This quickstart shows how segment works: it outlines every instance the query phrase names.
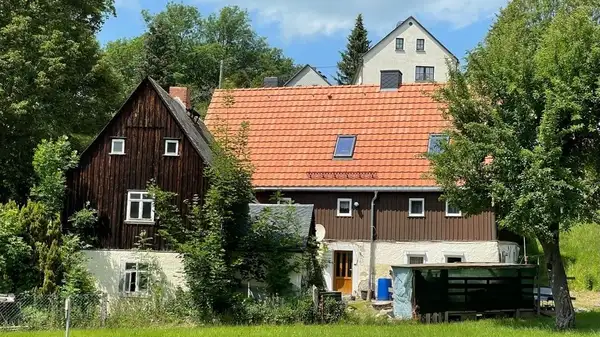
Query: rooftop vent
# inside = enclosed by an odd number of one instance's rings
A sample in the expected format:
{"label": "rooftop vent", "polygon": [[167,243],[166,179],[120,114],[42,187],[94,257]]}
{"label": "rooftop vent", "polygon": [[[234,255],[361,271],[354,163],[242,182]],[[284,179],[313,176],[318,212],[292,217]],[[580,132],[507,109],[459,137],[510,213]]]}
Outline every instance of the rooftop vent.
{"label": "rooftop vent", "polygon": [[266,77],[264,78],[263,87],[279,87],[279,78],[277,77]]}
{"label": "rooftop vent", "polygon": [[402,82],[402,73],[398,70],[384,70],[380,72],[380,90],[395,90],[399,88]]}

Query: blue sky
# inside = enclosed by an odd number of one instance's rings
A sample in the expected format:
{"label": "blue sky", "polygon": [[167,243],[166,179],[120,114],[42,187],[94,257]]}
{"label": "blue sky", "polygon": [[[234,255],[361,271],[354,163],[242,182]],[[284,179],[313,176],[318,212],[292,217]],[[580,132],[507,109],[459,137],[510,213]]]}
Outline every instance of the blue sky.
{"label": "blue sky", "polygon": [[[271,45],[283,49],[284,53],[300,64],[308,63],[317,67],[330,78],[335,74],[335,66],[339,59],[339,51],[345,48],[346,40],[358,12],[363,14],[370,38],[374,44],[395,27],[397,22],[413,15],[452,52],[462,60],[465,54],[482,40],[499,9],[507,4],[507,0],[184,0],[179,2],[196,6],[204,17],[226,5],[236,5],[249,10],[255,30],[262,36],[266,37]],[[144,23],[140,13],[143,8],[153,13],[163,10],[168,0],[115,0],[117,15],[106,22],[98,37],[103,44],[112,40],[137,36],[144,31]]]}

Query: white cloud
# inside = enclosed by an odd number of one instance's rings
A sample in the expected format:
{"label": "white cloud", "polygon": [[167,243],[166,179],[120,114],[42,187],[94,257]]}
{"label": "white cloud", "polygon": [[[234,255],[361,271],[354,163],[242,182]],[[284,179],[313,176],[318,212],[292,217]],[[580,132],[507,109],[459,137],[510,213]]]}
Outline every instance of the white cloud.
{"label": "white cloud", "polygon": [[117,11],[124,10],[129,10],[138,11],[141,9],[141,5],[140,0],[115,0],[115,4],[114,4]]}
{"label": "white cloud", "polygon": [[509,0],[194,0],[199,3],[212,3],[220,6],[231,5],[238,5],[256,13],[261,21],[268,23],[276,23],[281,28],[281,35],[287,38],[296,37],[306,37],[320,35],[332,35],[341,32],[346,32],[353,26],[356,15],[362,12],[368,29],[378,34],[382,34],[391,30],[397,22],[411,15],[428,23],[447,24],[450,30],[467,26],[498,11],[500,7],[505,6]]}

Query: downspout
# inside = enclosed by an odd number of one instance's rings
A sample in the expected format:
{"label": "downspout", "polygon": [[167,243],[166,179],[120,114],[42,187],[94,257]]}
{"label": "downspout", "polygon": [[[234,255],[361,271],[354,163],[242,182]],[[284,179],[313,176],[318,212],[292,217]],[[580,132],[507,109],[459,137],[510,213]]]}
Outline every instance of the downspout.
{"label": "downspout", "polygon": [[371,302],[373,295],[372,297],[373,281],[372,279],[373,275],[374,253],[375,224],[375,203],[377,199],[378,195],[378,191],[374,191],[374,196],[371,202],[371,212],[370,223],[371,227],[370,240],[370,251],[368,269],[368,283],[367,300]]}

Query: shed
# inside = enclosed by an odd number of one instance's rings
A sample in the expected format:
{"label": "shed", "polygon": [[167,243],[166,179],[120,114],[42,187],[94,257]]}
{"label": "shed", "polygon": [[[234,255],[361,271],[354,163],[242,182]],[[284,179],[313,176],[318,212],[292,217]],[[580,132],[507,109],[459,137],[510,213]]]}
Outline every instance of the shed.
{"label": "shed", "polygon": [[535,310],[535,301],[534,292],[537,274],[537,265],[486,263],[448,263],[446,264],[425,264],[392,266],[393,278],[394,312],[395,317],[403,319],[410,319],[429,314],[443,314],[447,321],[448,315],[473,314],[531,311]]}

